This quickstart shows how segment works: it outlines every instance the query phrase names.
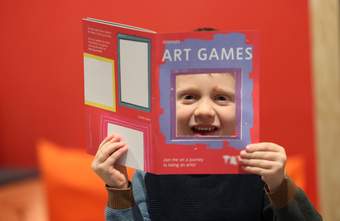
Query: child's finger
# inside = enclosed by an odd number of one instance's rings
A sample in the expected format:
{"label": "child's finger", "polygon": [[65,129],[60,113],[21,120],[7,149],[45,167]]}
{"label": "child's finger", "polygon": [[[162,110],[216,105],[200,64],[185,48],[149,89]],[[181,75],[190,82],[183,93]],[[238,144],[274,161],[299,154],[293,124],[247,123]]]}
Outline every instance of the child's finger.
{"label": "child's finger", "polygon": [[97,151],[96,157],[98,157],[101,153],[105,151],[104,149],[106,149],[109,144],[112,143],[119,142],[121,141],[121,137],[120,136],[115,134],[110,134],[112,135],[108,135],[102,142]]}
{"label": "child's finger", "polygon": [[240,162],[242,166],[247,166],[256,167],[264,169],[271,169],[273,166],[274,162],[272,161],[265,160],[253,159],[242,159],[241,157]]}
{"label": "child's finger", "polygon": [[115,134],[111,134],[109,135],[105,138],[103,140],[100,144],[98,148],[98,149],[102,147],[105,143],[109,142],[111,139],[115,137]]}
{"label": "child's finger", "polygon": [[258,143],[252,144],[247,145],[245,150],[248,152],[263,151],[281,152],[284,152],[284,148],[278,145],[273,143],[263,142],[262,143]]}
{"label": "child's finger", "polygon": [[112,141],[113,142],[117,142],[122,140],[120,139],[122,139],[120,135],[116,134],[113,133],[113,134],[108,135],[101,143],[99,146],[100,149],[105,143]]}
{"label": "child's finger", "polygon": [[111,165],[115,165],[117,161],[118,160],[128,151],[128,147],[125,143],[125,145],[121,146],[110,155],[104,163],[104,164],[108,166]]}
{"label": "child's finger", "polygon": [[273,161],[284,160],[282,154],[281,154],[277,152],[260,151],[252,152],[248,152],[244,150],[243,149],[240,153],[240,157],[243,159],[259,159]]}
{"label": "child's finger", "polygon": [[266,174],[265,169],[260,168],[256,167],[248,166],[242,166],[242,169],[246,172],[253,174],[259,175],[260,176],[264,176]]}
{"label": "child's finger", "polygon": [[126,145],[124,142],[115,142],[117,143],[112,143],[105,145],[100,149],[98,151],[98,160],[99,162],[103,162],[107,160],[114,152],[123,146]]}

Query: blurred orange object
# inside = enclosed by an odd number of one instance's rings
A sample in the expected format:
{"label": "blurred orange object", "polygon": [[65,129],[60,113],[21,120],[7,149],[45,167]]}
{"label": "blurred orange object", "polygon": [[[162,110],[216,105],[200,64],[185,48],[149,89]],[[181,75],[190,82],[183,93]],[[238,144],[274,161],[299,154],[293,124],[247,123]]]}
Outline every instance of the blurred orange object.
{"label": "blurred orange object", "polygon": [[[42,178],[44,185],[47,198],[47,208],[50,221],[72,221],[77,220],[88,221],[104,220],[104,210],[107,200],[107,194],[103,182],[95,174],[91,168],[91,164],[93,156],[88,154],[82,149],[59,146],[43,139],[37,144],[39,165]],[[128,171],[130,180],[135,171],[130,168]]]}
{"label": "blurred orange object", "polygon": [[306,178],[305,161],[304,157],[300,155],[291,155],[293,156],[289,156],[286,165],[286,172],[289,177],[293,180],[296,185],[305,190],[306,186]]}

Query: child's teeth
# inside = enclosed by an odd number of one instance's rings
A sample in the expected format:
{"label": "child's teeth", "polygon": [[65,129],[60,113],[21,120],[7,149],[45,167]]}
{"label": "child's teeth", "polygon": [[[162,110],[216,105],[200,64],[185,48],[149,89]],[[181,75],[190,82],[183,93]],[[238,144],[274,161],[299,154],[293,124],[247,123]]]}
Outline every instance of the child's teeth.
{"label": "child's teeth", "polygon": [[197,130],[199,131],[210,132],[214,130],[214,127],[196,127],[196,131]]}

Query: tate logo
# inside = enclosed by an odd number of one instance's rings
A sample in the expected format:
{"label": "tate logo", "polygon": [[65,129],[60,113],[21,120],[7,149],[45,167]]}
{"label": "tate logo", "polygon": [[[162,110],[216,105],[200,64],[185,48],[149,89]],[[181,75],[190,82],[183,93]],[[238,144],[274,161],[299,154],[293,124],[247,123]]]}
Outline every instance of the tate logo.
{"label": "tate logo", "polygon": [[238,163],[238,156],[223,155],[223,157],[222,155],[225,164],[236,165],[238,165],[239,161]]}

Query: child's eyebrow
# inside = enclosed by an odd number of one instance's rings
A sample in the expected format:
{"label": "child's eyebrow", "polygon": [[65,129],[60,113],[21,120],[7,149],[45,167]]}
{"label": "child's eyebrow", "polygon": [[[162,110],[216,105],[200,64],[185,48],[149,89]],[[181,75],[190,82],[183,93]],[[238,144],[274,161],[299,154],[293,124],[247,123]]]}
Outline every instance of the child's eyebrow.
{"label": "child's eyebrow", "polygon": [[176,90],[176,95],[177,99],[183,96],[183,95],[190,94],[196,94],[196,95],[200,93],[200,91],[199,87],[195,86],[191,86],[193,87],[189,87],[181,88]]}
{"label": "child's eyebrow", "polygon": [[181,93],[190,92],[200,91],[200,88],[196,85],[192,84],[194,85],[186,85],[185,87],[181,87],[177,88],[176,92],[177,94]]}
{"label": "child's eyebrow", "polygon": [[235,93],[234,88],[225,87],[215,86],[213,89],[214,92],[221,93],[227,93],[229,95],[234,95]]}

